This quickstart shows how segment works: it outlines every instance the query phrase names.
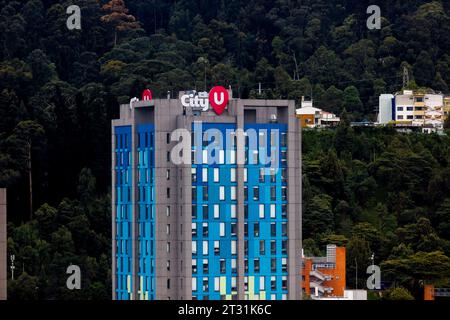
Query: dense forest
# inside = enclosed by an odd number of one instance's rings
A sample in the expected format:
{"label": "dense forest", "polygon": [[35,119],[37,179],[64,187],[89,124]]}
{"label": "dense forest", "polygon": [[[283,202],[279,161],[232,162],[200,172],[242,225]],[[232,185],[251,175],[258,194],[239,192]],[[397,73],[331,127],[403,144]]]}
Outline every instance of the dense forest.
{"label": "dense forest", "polygon": [[[151,88],[155,97],[166,97],[168,90],[174,94],[183,89],[202,89],[217,85],[231,86],[234,96],[242,97],[299,99],[303,96],[313,97],[316,106],[343,116],[344,122],[334,131],[304,131],[304,236],[306,252],[317,254],[329,243],[345,244],[348,249],[348,287],[355,286],[353,261],[357,261],[362,276],[372,251],[383,272],[383,280],[405,287],[416,296],[423,282],[444,283],[450,278],[450,139],[446,136],[413,134],[405,136],[390,129],[350,128],[349,120],[374,119],[379,93],[390,93],[401,89],[403,68],[409,71],[411,85],[429,87],[442,92],[450,92],[450,5],[449,1],[409,0],[376,1],[381,8],[382,29],[369,30],[366,25],[368,1],[352,0],[266,0],[244,1],[236,0],[170,1],[156,0],[4,1],[0,1],[0,186],[8,188],[9,253],[16,256],[15,280],[9,282],[10,299],[110,299],[110,120],[118,116],[118,105],[141,93],[144,88]],[[67,291],[65,269],[71,262],[83,268],[83,290]],[[72,3],[81,7],[81,30],[69,30],[66,25],[69,15],[65,11]]]}

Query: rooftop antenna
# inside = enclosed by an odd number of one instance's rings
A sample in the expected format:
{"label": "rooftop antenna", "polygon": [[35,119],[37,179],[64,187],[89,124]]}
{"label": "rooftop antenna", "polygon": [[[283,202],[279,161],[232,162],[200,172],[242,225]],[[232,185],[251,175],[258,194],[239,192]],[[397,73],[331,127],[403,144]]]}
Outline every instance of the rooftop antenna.
{"label": "rooftop antenna", "polygon": [[167,99],[170,99],[171,92],[169,91],[167,91]]}
{"label": "rooftop antenna", "polygon": [[403,68],[403,88],[405,88],[409,86],[409,72],[407,67],[405,65]]}
{"label": "rooftop antenna", "polygon": [[261,95],[261,82],[259,82],[258,89],[258,95]]}

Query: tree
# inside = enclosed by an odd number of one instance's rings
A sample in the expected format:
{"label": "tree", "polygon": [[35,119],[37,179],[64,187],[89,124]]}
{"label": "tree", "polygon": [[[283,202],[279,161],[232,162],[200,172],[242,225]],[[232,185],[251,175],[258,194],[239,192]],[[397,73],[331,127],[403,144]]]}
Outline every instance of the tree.
{"label": "tree", "polygon": [[411,294],[406,288],[400,287],[396,287],[390,289],[383,292],[383,300],[414,300],[414,298]]}
{"label": "tree", "polygon": [[[346,253],[347,269],[347,273],[348,285],[357,288],[361,288],[365,283],[364,277],[367,267],[370,263],[369,259],[372,253],[368,242],[362,238],[356,237],[358,236],[353,236],[348,243]],[[356,279],[358,274],[358,281]]]}
{"label": "tree", "polygon": [[333,214],[331,208],[331,201],[332,199],[329,195],[323,194],[317,195],[312,198],[310,203],[307,206],[306,212],[304,214],[304,222],[303,222],[305,237],[309,237],[309,236],[333,230]]}
{"label": "tree", "polygon": [[350,86],[345,88],[344,93],[344,102],[343,104],[345,109],[351,112],[355,113],[362,112],[362,103],[360,99],[358,89],[354,86]]}
{"label": "tree", "polygon": [[31,120],[26,120],[19,123],[15,128],[11,136],[8,137],[7,142],[11,147],[11,152],[16,156],[21,169],[25,171],[28,175],[29,193],[29,217],[31,221],[33,217],[33,192],[32,169],[32,151],[42,148],[45,131],[42,126],[36,122]]}
{"label": "tree", "polygon": [[106,23],[112,26],[114,30],[114,46],[118,45],[117,44],[118,38],[118,33],[123,31],[140,29],[140,24],[133,15],[129,15],[129,10],[127,9],[123,0],[112,0],[102,6],[102,10],[106,12],[107,14],[101,17],[101,21]]}

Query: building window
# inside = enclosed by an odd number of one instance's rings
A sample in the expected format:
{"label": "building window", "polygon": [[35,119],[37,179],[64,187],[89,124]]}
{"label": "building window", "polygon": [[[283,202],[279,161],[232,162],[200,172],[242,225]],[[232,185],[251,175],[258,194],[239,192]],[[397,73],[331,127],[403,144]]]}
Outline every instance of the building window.
{"label": "building window", "polygon": [[221,274],[225,274],[226,272],[226,263],[225,259],[220,259],[220,272]]}
{"label": "building window", "polygon": [[197,235],[197,225],[196,223],[192,223],[192,237],[196,237]]}
{"label": "building window", "polygon": [[193,255],[197,254],[197,241],[192,241],[191,246],[192,250],[192,254],[195,254]]}
{"label": "building window", "polygon": [[205,292],[209,291],[208,281],[208,277],[204,277],[203,280],[203,292]]}
{"label": "building window", "polygon": [[209,272],[209,270],[208,259],[203,259],[203,274],[208,274]]}
{"label": "building window", "polygon": [[[286,276],[282,276],[282,290],[287,290],[287,278]],[[283,296],[285,296],[284,293]],[[285,299],[286,298],[282,299],[285,300]]]}
{"label": "building window", "polygon": [[230,197],[231,200],[236,200],[236,188],[235,186],[231,186],[230,191],[231,194]]}
{"label": "building window", "polygon": [[261,255],[265,255],[265,240],[260,240],[259,245],[260,256]]}
{"label": "building window", "polygon": [[203,201],[207,201],[208,199],[208,187],[206,186],[204,186],[202,187],[203,191]]}
{"label": "building window", "polygon": [[219,255],[220,253],[220,243],[217,239],[215,242],[214,240],[214,253],[215,255]]}
{"label": "building window", "polygon": [[231,253],[232,255],[237,254],[237,244],[236,240],[232,240],[231,243]]}
{"label": "building window", "polygon": [[274,291],[276,290],[276,276],[271,276],[271,290]]}
{"label": "building window", "polygon": [[202,244],[202,249],[203,255],[208,255],[208,241],[203,241]]}
{"label": "building window", "polygon": [[192,201],[197,201],[197,187],[192,187]]}
{"label": "building window", "polygon": [[236,236],[237,232],[237,225],[234,221],[232,224],[231,222],[231,234],[232,236]]}
{"label": "building window", "polygon": [[399,120],[403,120],[404,116],[403,118],[403,115],[398,115],[397,118]]}
{"label": "building window", "polygon": [[282,224],[282,236],[287,236],[287,224],[288,223],[284,222]]}
{"label": "building window", "polygon": [[259,181],[260,183],[264,183],[265,179],[265,168],[260,168],[259,171]]}
{"label": "building window", "polygon": [[193,291],[197,291],[197,279],[198,278],[194,277],[192,279],[192,289]]}
{"label": "building window", "polygon": [[270,204],[270,217],[272,218],[276,218],[276,208],[275,204]]}
{"label": "building window", "polygon": [[274,240],[272,240],[270,241],[271,255],[275,255],[276,253],[276,241]]}
{"label": "building window", "polygon": [[220,186],[219,189],[219,200],[225,200],[225,188],[224,186]]}
{"label": "building window", "polygon": [[230,209],[230,217],[233,218],[231,219],[236,218],[236,206],[235,204],[231,204]]}
{"label": "building window", "polygon": [[215,182],[219,182],[219,168],[213,168],[214,183]]}
{"label": "building window", "polygon": [[197,181],[197,179],[196,168],[192,168],[191,171],[191,178],[193,183]]}
{"label": "building window", "polygon": [[208,207],[207,205],[203,205],[202,208],[203,215],[202,213],[202,215],[204,220],[207,220],[208,218]]}
{"label": "building window", "polygon": [[270,200],[272,201],[276,201],[276,188],[275,186],[271,186],[270,189]]}
{"label": "building window", "polygon": [[254,259],[254,272],[260,272],[260,263],[259,258],[255,258],[257,259]]}
{"label": "building window", "polygon": [[208,169],[206,168],[202,168],[202,182],[207,182],[208,180]]}
{"label": "building window", "polygon": [[214,280],[214,290],[216,291],[220,291],[220,277],[215,277]]}
{"label": "building window", "polygon": [[247,168],[244,168],[244,182],[247,182]]}
{"label": "building window", "polygon": [[170,215],[170,206],[166,206],[166,216],[169,217]]}
{"label": "building window", "polygon": [[220,236],[223,237],[225,236],[225,223],[222,223],[221,221],[220,226]]}
{"label": "building window", "polygon": [[230,171],[230,182],[236,182],[236,170],[235,168],[231,168]]}
{"label": "building window", "polygon": [[166,229],[166,234],[169,235],[170,233],[170,224],[167,224]]}
{"label": "building window", "polygon": [[282,258],[282,272],[287,272],[287,260],[286,258]]}
{"label": "building window", "polygon": [[281,209],[282,218],[285,219],[287,216],[287,206],[286,204],[282,204]]}
{"label": "building window", "polygon": [[286,147],[287,145],[287,134],[286,132],[282,132],[281,135],[281,147]]}
{"label": "building window", "polygon": [[170,197],[170,188],[168,188],[166,190],[168,200]]}
{"label": "building window", "polygon": [[202,231],[203,237],[207,237],[208,235],[208,223],[203,223],[202,228],[203,230]]}
{"label": "building window", "polygon": [[192,205],[192,210],[191,208],[192,212],[192,219],[196,219],[197,217],[197,205]]}
{"label": "building window", "polygon": [[265,289],[265,277],[263,276],[262,275],[259,279],[259,285],[260,291],[264,291]]}
{"label": "building window", "polygon": [[219,206],[218,204],[214,204],[213,208],[214,216],[215,219],[219,219],[220,217]]}
{"label": "building window", "polygon": [[403,111],[403,107],[399,106],[397,107],[397,111]]}
{"label": "building window", "polygon": [[274,222],[272,222],[270,226],[271,228],[271,235],[272,237],[276,237],[276,223]]}
{"label": "building window", "polygon": [[253,189],[253,200],[255,201],[259,201],[259,188],[258,186],[254,186]]}
{"label": "building window", "polygon": [[264,204],[259,204],[259,218],[264,219],[265,215],[264,210]]}
{"label": "building window", "polygon": [[287,189],[286,187],[282,187],[281,192],[282,197],[282,201],[286,201],[287,199]]}
{"label": "building window", "polygon": [[247,237],[248,235],[248,223],[246,222],[244,222],[244,237]]}
{"label": "building window", "polygon": [[257,222],[255,223],[254,224],[254,237],[259,237],[259,223]]}
{"label": "building window", "polygon": [[171,139],[170,138],[170,133],[167,133],[166,136],[166,143],[169,144],[170,144],[171,140],[170,142]]}
{"label": "building window", "polygon": [[244,200],[247,201],[248,199],[248,187],[246,186],[244,186]]}
{"label": "building window", "polygon": [[195,274],[197,273],[197,261],[196,259],[192,259],[192,273]]}
{"label": "building window", "polygon": [[276,272],[276,260],[275,258],[271,258],[271,272]]}
{"label": "building window", "polygon": [[247,219],[248,219],[248,205],[246,204],[244,204],[244,218]]}

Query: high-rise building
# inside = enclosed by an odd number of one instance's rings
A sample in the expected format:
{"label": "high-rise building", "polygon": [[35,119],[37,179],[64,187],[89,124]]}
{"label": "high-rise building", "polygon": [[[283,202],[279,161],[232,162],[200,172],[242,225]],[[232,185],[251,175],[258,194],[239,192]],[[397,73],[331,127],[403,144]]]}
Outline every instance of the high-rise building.
{"label": "high-rise building", "polygon": [[[120,119],[112,121],[112,262],[113,298],[121,300],[147,299],[301,299],[301,216],[301,130],[295,115],[295,102],[290,100],[255,100],[233,99],[230,91],[217,92],[216,100],[210,100],[216,87],[209,93],[181,92],[178,99],[133,99],[129,104],[120,105]],[[180,143],[177,137],[183,137]]]}
{"label": "high-rise building", "polygon": [[6,189],[0,187],[0,300],[7,300],[7,206]]}

